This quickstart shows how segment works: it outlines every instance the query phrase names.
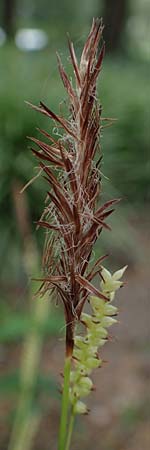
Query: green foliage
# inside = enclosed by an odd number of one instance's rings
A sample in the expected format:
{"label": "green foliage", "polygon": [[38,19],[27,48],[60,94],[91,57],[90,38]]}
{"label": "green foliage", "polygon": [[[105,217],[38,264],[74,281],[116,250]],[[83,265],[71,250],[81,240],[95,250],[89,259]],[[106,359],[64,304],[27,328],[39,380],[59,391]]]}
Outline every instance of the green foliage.
{"label": "green foliage", "polygon": [[[9,47],[5,49],[1,49],[3,64],[3,68],[0,83],[1,108],[0,115],[0,165],[3,169],[0,180],[0,190],[2,193],[0,202],[3,212],[3,217],[8,219],[8,205],[12,211],[11,189],[13,180],[19,179],[23,186],[33,173],[33,168],[34,162],[31,153],[28,148],[28,142],[26,137],[32,135],[35,127],[42,126],[42,119],[29,111],[29,108],[24,104],[25,100],[30,100],[36,103],[39,97],[43,98],[51,88],[51,82],[49,75],[53,66],[48,59],[49,54],[45,52],[39,57],[35,55],[32,58],[30,54],[25,55],[18,51],[13,47]],[[30,204],[32,208],[35,201],[35,195],[39,194],[41,187],[41,182],[33,186]],[[51,99],[52,103],[52,108],[54,108],[54,97],[57,102],[57,94],[58,88],[56,79],[55,85],[53,79],[53,86]],[[40,209],[36,208],[35,214],[40,213]],[[45,82],[48,88],[44,89]],[[10,70],[11,72],[11,84],[10,81]]]}
{"label": "green foliage", "polygon": [[[2,303],[0,311],[1,315],[0,337],[0,341],[1,345],[6,345],[13,344],[23,342],[30,334],[36,332],[38,336],[44,337],[44,340],[51,337],[58,336],[63,329],[64,325],[63,317],[59,311],[51,307],[51,311],[41,325],[36,324],[34,316],[28,312],[23,310],[19,311],[13,311],[12,307],[8,307],[8,306]],[[19,368],[7,374],[1,376],[0,381],[0,395],[18,394],[20,387],[20,373]],[[34,386],[34,392],[40,393],[47,391],[51,392],[52,396],[57,396],[56,385],[53,379],[41,373],[39,373]],[[41,302],[43,301],[41,298]]]}
{"label": "green foliage", "polygon": [[102,84],[103,90],[102,105],[104,105],[104,116],[112,117],[117,119],[113,126],[104,133],[104,144],[103,146],[105,158],[104,167],[104,174],[109,177],[112,184],[126,200],[133,203],[133,205],[141,204],[145,201],[148,201],[150,196],[149,179],[150,168],[149,157],[149,146],[150,136],[148,114],[148,106],[150,99],[150,95],[147,74],[148,76],[147,66],[143,66],[142,70],[137,63],[118,60],[115,61],[107,60],[102,75]]}
{"label": "green foliage", "polygon": [[[16,372],[12,372],[1,376],[0,381],[0,395],[3,396],[7,396],[11,394],[17,394],[17,396],[20,392],[20,377],[19,370],[14,371]],[[50,397],[55,399],[58,395],[58,386],[54,379],[54,378],[49,375],[47,376],[44,374],[38,374],[38,375],[34,389],[36,395],[42,392],[45,393],[49,393]]]}
{"label": "green foliage", "polygon": [[30,330],[34,331],[36,326],[36,331],[40,334],[47,336],[54,336],[58,335],[64,324],[63,319],[60,313],[51,313],[47,318],[42,326],[38,326],[34,323],[34,319],[31,317],[29,313],[22,311],[18,312],[18,311],[14,312],[13,313],[11,309],[7,315],[7,317],[3,312],[3,322],[0,328],[0,342],[3,343],[15,342],[19,341],[27,336]]}

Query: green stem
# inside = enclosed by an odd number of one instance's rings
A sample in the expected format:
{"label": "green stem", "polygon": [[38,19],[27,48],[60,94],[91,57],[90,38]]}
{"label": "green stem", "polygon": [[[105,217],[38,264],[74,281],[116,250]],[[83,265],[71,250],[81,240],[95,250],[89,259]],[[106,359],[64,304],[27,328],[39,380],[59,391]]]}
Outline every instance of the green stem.
{"label": "green stem", "polygon": [[61,415],[60,424],[59,439],[58,450],[65,450],[66,435],[67,421],[68,416],[69,396],[69,388],[70,380],[71,360],[71,356],[67,356],[65,360],[64,373],[64,385],[63,389],[62,400]]}
{"label": "green stem", "polygon": [[34,301],[32,313],[32,323],[34,319],[34,328],[32,324],[28,335],[25,341],[22,356],[20,375],[20,382],[21,390],[18,404],[12,432],[9,443],[8,450],[30,450],[32,445],[32,441],[37,430],[41,419],[40,414],[36,413],[33,413],[34,397],[34,392],[37,379],[37,374],[39,369],[39,365],[44,337],[42,330],[48,314],[49,312],[49,303],[47,298],[33,300]]}
{"label": "green stem", "polygon": [[73,430],[75,416],[73,410],[70,417],[70,420],[68,430],[68,434],[66,444],[65,450],[69,450],[70,448],[71,439]]}

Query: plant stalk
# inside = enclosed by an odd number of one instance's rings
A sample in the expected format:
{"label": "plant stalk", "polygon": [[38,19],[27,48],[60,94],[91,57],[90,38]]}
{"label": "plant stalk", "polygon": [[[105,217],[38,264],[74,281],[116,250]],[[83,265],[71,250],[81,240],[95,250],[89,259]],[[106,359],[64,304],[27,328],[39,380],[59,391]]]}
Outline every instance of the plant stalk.
{"label": "plant stalk", "polygon": [[62,396],[62,400],[61,415],[60,424],[59,439],[58,450],[65,450],[66,437],[67,421],[68,416],[69,398],[69,388],[70,380],[71,360],[71,356],[66,356],[65,360],[64,373],[64,383]]}
{"label": "plant stalk", "polygon": [[[47,317],[49,313],[49,302],[46,294],[43,299],[39,298],[33,298],[33,296],[38,287],[37,282],[32,281],[29,285],[28,292],[29,299],[28,308],[30,314],[31,320],[30,328],[25,338],[22,352],[20,372],[20,392],[11,435],[8,447],[8,450],[31,450],[33,441],[41,420],[41,414],[36,407],[35,396],[35,391],[44,337],[44,325],[47,320]],[[30,217],[27,200],[25,192],[21,197],[19,193],[22,187],[16,180],[13,185],[12,192],[18,227],[23,243],[23,262],[25,271],[29,280],[30,280],[31,273],[36,275],[40,273],[37,248],[31,232],[30,223]]]}
{"label": "plant stalk", "polygon": [[73,429],[75,416],[73,410],[72,410],[70,418],[70,420],[68,428],[68,435],[67,437],[65,450],[69,450],[70,448],[71,441]]}
{"label": "plant stalk", "polygon": [[34,329],[31,330],[25,341],[22,356],[20,375],[20,379],[21,391],[15,419],[8,449],[11,450],[30,450],[32,446],[32,441],[37,431],[41,418],[40,414],[35,411],[33,407],[34,403],[34,388],[36,383],[43,342],[43,335],[39,328],[43,326],[46,320],[49,309],[49,304],[48,299],[38,299],[34,300],[33,316],[34,322]]}

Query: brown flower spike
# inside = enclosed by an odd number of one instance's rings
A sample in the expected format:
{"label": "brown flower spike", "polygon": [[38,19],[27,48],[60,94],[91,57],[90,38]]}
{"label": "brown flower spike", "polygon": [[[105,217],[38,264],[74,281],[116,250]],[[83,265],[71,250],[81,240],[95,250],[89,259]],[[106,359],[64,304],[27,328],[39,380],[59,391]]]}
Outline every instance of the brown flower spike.
{"label": "brown flower spike", "polygon": [[74,329],[75,321],[79,320],[85,302],[89,294],[95,295],[100,298],[108,300],[91,282],[97,273],[101,274],[101,263],[106,255],[99,258],[93,266],[89,265],[93,247],[103,228],[110,229],[105,220],[114,210],[109,208],[119,200],[110,200],[101,206],[96,207],[101,191],[100,174],[99,167],[101,160],[100,146],[99,142],[101,126],[101,107],[98,103],[96,95],[96,82],[101,69],[105,46],[103,42],[99,52],[99,45],[102,38],[103,27],[102,20],[93,20],[92,27],[81,55],[80,65],[77,61],[73,45],[69,39],[69,50],[74,72],[74,86],[64,70],[59,56],[57,54],[59,71],[69,99],[69,119],[54,113],[41,101],[39,107],[29,104],[33,108],[54,121],[59,130],[59,139],[40,129],[40,133],[48,140],[46,142],[33,138],[29,138],[38,146],[39,150],[32,149],[34,155],[40,159],[40,167],[44,174],[49,187],[45,208],[38,225],[47,229],[43,261],[44,276],[42,280],[41,293],[54,289],[63,302],[65,311],[66,325],[66,356],[72,355],[74,343]]}

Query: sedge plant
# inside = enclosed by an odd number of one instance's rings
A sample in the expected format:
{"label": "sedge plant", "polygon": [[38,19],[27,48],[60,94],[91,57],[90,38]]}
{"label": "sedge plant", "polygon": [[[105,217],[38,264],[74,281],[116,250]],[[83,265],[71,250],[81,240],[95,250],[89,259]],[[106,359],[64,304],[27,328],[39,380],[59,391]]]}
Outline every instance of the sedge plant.
{"label": "sedge plant", "polygon": [[[93,23],[81,55],[80,61],[78,63],[72,42],[68,39],[70,58],[73,69],[74,77],[71,81],[64,69],[59,55],[57,55],[59,72],[68,96],[68,116],[58,115],[42,102],[37,106],[28,103],[33,109],[44,115],[53,122],[59,131],[58,135],[40,129],[41,139],[29,138],[38,148],[32,148],[33,153],[39,161],[40,171],[44,175],[48,187],[45,208],[37,225],[46,229],[46,235],[43,258],[43,274],[39,293],[44,296],[46,292],[52,292],[63,303],[66,326],[66,350],[62,391],[62,405],[59,435],[58,450],[69,450],[75,414],[86,414],[88,410],[85,402],[85,398],[93,388],[91,372],[102,364],[98,351],[108,339],[108,327],[116,322],[117,308],[111,304],[116,292],[123,284],[121,279],[126,267],[112,274],[103,266],[103,262],[107,255],[100,255],[95,264],[91,263],[94,245],[104,229],[111,230],[106,220],[113,211],[118,199],[111,199],[102,204],[101,170],[100,170],[102,157],[100,143],[101,131],[105,125],[106,119],[102,117],[102,108],[98,101],[96,87],[98,78],[101,71],[105,48],[102,35],[103,31],[102,20],[96,19]],[[88,315],[83,310],[87,300],[90,304],[91,311]],[[93,280],[98,275],[100,279],[100,288],[94,287]],[[77,330],[79,322],[81,324],[79,333]]]}

